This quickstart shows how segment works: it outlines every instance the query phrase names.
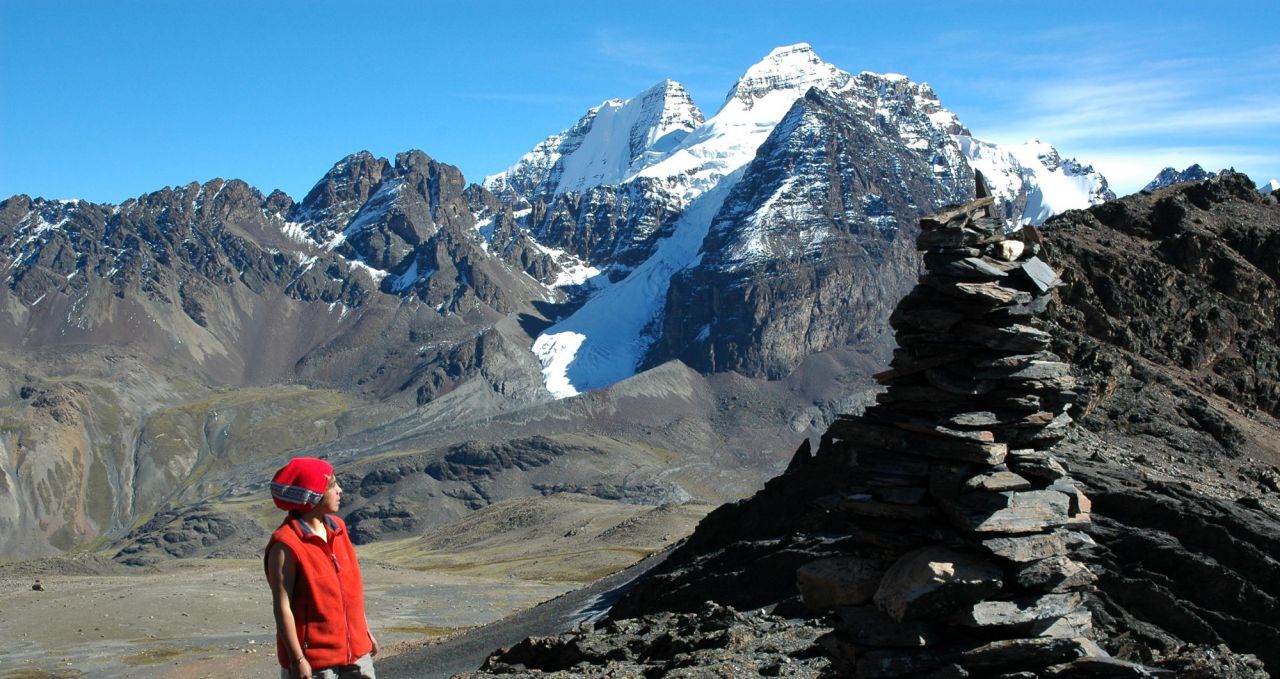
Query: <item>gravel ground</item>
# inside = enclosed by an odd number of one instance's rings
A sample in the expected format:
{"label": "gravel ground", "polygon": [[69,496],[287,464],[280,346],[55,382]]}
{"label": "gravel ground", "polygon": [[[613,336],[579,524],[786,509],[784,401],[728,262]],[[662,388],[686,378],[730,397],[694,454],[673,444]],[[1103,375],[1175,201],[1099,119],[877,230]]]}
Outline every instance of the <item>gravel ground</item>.
{"label": "gravel ground", "polygon": [[428,679],[447,678],[457,673],[476,670],[491,653],[500,647],[509,647],[527,637],[550,635],[564,631],[583,621],[601,617],[618,597],[640,576],[663,561],[669,552],[663,552],[646,559],[625,570],[531,608],[479,628],[402,652],[379,663],[378,670],[380,679]]}
{"label": "gravel ground", "polygon": [[[0,571],[0,679],[33,679],[37,677],[92,677],[106,679],[145,677],[173,678],[274,676],[274,635],[269,592],[258,560],[200,560],[175,562],[157,571],[144,573],[62,574],[75,569],[50,568],[48,563],[8,564]],[[575,585],[559,582],[503,581],[367,564],[364,569],[370,621],[384,648],[379,668],[399,650],[421,647],[422,640],[452,634],[488,623],[566,592]],[[38,576],[45,591],[32,591],[32,584]]]}

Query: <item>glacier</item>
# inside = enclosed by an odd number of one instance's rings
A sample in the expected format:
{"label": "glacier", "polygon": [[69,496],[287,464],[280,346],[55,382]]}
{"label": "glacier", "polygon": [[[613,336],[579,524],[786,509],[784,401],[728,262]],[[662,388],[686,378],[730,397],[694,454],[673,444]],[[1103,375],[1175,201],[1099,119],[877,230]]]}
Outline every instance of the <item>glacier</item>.
{"label": "glacier", "polygon": [[620,282],[606,287],[568,317],[557,322],[536,338],[532,348],[542,365],[546,388],[559,399],[611,385],[634,375],[653,339],[648,329],[661,315],[672,276],[695,263],[712,219],[720,208],[740,173],[740,171],[692,201],[678,220],[674,234],[660,242],[655,253]]}

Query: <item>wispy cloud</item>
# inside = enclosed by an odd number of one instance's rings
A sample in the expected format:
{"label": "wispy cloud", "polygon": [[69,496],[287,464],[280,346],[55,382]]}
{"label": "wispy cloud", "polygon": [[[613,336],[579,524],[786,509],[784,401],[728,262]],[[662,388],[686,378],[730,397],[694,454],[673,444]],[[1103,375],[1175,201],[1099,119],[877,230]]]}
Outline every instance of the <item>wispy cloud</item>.
{"label": "wispy cloud", "polygon": [[1280,80],[1280,53],[1276,50],[1198,58],[1171,59],[1150,56],[1163,52],[1140,39],[1117,47],[1104,41],[1074,45],[1086,57],[1066,60],[1059,53],[1056,64],[1041,59],[1039,72],[1016,83],[1016,93],[998,110],[988,110],[978,135],[1000,142],[1017,143],[1033,137],[1045,140],[1101,170],[1121,193],[1138,189],[1162,167],[1199,163],[1213,170],[1230,165],[1252,173],[1280,173],[1280,94],[1274,87]]}
{"label": "wispy cloud", "polygon": [[1000,134],[1020,139],[1038,135],[1057,142],[1110,139],[1117,140],[1146,136],[1187,135],[1238,135],[1280,122],[1280,93],[1257,94],[1229,93],[1204,87],[1204,81],[1195,77],[1166,76],[1152,77],[1114,77],[1103,79],[1048,81],[1037,83],[1020,103],[1020,114],[1001,125]]}
{"label": "wispy cloud", "polygon": [[[644,79],[655,81],[668,78],[677,80],[690,90],[707,88],[718,89],[724,87],[741,73],[742,64],[726,55],[719,47],[722,42],[716,38],[721,30],[707,29],[697,41],[683,41],[635,36],[627,31],[599,28],[589,35],[588,47],[602,61],[626,67]],[[756,57],[764,57],[766,49]]]}
{"label": "wispy cloud", "polygon": [[699,51],[699,46],[675,41],[636,38],[623,33],[605,29],[597,29],[592,37],[591,46],[599,57],[614,62],[660,75],[688,71],[690,64],[690,55]]}
{"label": "wispy cloud", "polygon": [[1086,160],[1105,176],[1118,194],[1132,193],[1145,185],[1164,167],[1173,167],[1180,170],[1197,163],[1211,172],[1229,168],[1248,174],[1257,182],[1264,182],[1272,178],[1280,178],[1280,152],[1267,153],[1245,146],[1222,145],[1218,146],[1180,146],[1156,148],[1146,147],[1113,148],[1085,146],[1071,149],[1073,153]]}

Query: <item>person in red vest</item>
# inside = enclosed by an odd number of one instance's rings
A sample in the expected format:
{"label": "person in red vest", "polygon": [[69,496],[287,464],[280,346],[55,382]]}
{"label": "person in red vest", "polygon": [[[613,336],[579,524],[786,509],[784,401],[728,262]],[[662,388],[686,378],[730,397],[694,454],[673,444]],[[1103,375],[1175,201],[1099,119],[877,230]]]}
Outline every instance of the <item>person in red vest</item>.
{"label": "person in red vest", "polygon": [[358,562],[344,522],[337,516],[342,492],[329,462],[316,458],[301,457],[290,460],[271,480],[271,494],[277,506],[290,513],[270,537],[264,560],[267,579],[272,592],[277,635],[277,653],[283,679],[376,679],[371,657],[378,653],[378,644],[369,629],[364,606],[363,585]]}

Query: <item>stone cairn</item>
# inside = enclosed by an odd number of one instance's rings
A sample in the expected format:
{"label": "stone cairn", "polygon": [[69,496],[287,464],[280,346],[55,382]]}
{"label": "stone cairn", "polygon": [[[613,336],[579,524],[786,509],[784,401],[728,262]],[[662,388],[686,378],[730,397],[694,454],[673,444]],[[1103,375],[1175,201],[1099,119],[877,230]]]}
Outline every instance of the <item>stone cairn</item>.
{"label": "stone cairn", "polygon": [[922,219],[919,243],[927,272],[890,318],[898,344],[890,369],[875,377],[888,388],[862,416],[842,416],[827,431],[821,448],[850,456],[850,473],[845,492],[817,500],[864,546],[855,553],[808,563],[796,573],[805,606],[833,614],[834,631],[819,640],[842,675],[860,677],[1028,677],[1157,676],[1154,670],[1111,658],[1095,642],[1085,595],[1096,576],[1071,554],[1093,543],[1080,529],[1089,525],[1090,502],[1049,449],[1065,435],[1075,394],[1068,365],[1049,351],[1051,337],[1034,317],[1046,309],[1059,277],[1040,257],[1044,245],[1033,228],[1007,234],[979,177],[980,198]]}

